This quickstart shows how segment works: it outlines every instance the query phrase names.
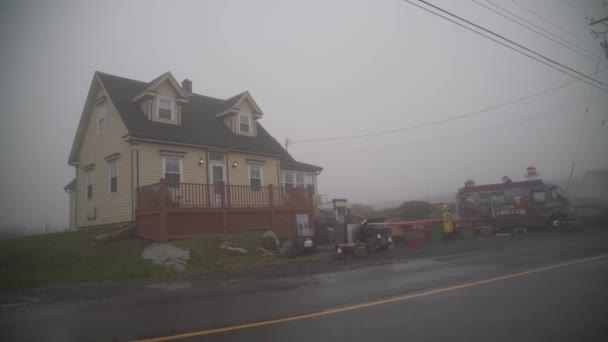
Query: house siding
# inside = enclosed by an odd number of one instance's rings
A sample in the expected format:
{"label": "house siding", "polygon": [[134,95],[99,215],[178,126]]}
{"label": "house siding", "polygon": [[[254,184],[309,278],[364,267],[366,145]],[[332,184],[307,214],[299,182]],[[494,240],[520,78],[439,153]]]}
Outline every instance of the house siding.
{"label": "house siding", "polygon": [[253,108],[247,99],[245,99],[240,103],[238,107],[241,112],[253,113],[254,112]]}
{"label": "house siding", "polygon": [[[248,159],[263,161],[263,185],[279,185],[278,170],[279,160],[271,157],[248,154],[228,152],[228,164],[229,168],[228,172],[229,184],[234,185],[249,185],[249,174]],[[238,167],[232,167],[233,161],[237,161]]]}
{"label": "house siding", "polygon": [[151,101],[152,105],[152,111],[151,116],[152,120],[168,124],[173,124],[178,125],[181,121],[180,115],[181,116],[179,108],[180,106],[176,101],[177,94],[171,85],[168,82],[170,81],[165,81],[159,85],[155,90],[158,96],[168,96],[174,98],[173,105],[174,105],[173,110],[173,120],[159,119],[157,113],[158,101],[156,97]]}
{"label": "house siding", "polygon": [[[101,134],[97,136],[97,125],[94,105],[85,113],[88,117],[84,134],[79,150],[78,155],[79,165],[77,169],[76,203],[77,228],[122,222],[133,221],[131,202],[132,195],[130,174],[131,170],[130,149],[129,144],[123,141],[122,136],[127,135],[127,130],[111,101],[103,89],[99,86],[95,99],[106,96],[106,130]],[[109,192],[109,174],[107,162],[104,158],[115,153],[121,154],[117,160],[118,191],[114,193]],[[94,164],[93,173],[93,196],[90,200],[86,198],[86,179],[83,167]]]}
{"label": "house siding", "polygon": [[153,112],[152,113],[153,103],[155,101],[150,100],[146,100],[139,103],[140,107],[145,114],[148,119],[151,120]]}
{"label": "house siding", "polygon": [[229,115],[231,116],[227,116],[224,118],[224,122],[230,130],[234,133],[236,133],[235,130],[235,124],[233,124],[235,120],[235,116],[233,115]]}
{"label": "house siding", "polygon": [[139,186],[143,186],[156,183],[163,177],[162,172],[162,155],[161,151],[170,151],[184,153],[182,166],[183,182],[188,183],[207,183],[207,160],[203,165],[199,165],[200,157],[206,158],[206,150],[201,148],[176,146],[167,144],[147,143],[140,143],[134,148],[139,151]]}
{"label": "house siding", "polygon": [[69,225],[70,230],[75,230],[77,226],[76,225],[77,218],[76,215],[77,212],[76,205],[78,190],[77,186],[69,193],[70,207],[70,221],[69,219],[70,227]]}
{"label": "house siding", "polygon": [[[158,183],[162,176],[162,151],[168,151],[183,154],[183,160],[182,164],[183,168],[182,174],[184,183],[195,183],[206,184],[208,179],[207,177],[208,169],[207,150],[203,148],[187,147],[173,145],[169,144],[151,143],[141,143],[133,147],[139,151],[139,186],[143,186],[151,184]],[[264,185],[280,185],[278,171],[279,160],[272,157],[250,154],[231,152],[226,152],[226,171],[228,180],[228,184],[237,185],[249,185],[249,176],[248,159],[258,160],[263,162],[263,175]],[[199,161],[201,157],[205,159],[204,165],[199,165]],[[239,166],[231,167],[235,160]]]}
{"label": "house siding", "polygon": [[[257,124],[256,126],[257,119],[251,116],[251,133],[249,134],[244,133],[240,132],[239,128],[239,119],[237,115],[231,115],[232,120],[233,124],[232,131],[237,134],[243,135],[256,136],[257,134]],[[253,114],[254,112],[253,108],[247,99],[244,99],[236,108],[241,112]]]}

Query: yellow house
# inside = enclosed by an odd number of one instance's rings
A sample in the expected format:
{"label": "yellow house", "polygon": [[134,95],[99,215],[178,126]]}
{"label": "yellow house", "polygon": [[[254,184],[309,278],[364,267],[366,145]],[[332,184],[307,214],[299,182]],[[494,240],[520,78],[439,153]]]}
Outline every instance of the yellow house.
{"label": "yellow house", "polygon": [[[251,194],[261,194],[268,189],[304,188],[316,193],[316,177],[323,168],[297,161],[259,124],[264,114],[248,91],[224,100],[192,93],[192,82],[186,79],[180,85],[169,71],[148,83],[97,72],[93,78],[68,161],[75,171],[75,179],[64,188],[70,193],[70,221],[73,228],[79,228],[128,224],[136,221],[138,189],[157,183],[162,179],[169,184],[182,184],[182,188],[188,184],[207,185],[204,205],[212,206],[214,199],[210,197],[218,188],[243,186]],[[195,205],[195,194],[190,194],[182,203]],[[240,206],[249,207],[251,203],[247,203],[249,196],[240,201]],[[278,201],[267,195],[263,201]]]}

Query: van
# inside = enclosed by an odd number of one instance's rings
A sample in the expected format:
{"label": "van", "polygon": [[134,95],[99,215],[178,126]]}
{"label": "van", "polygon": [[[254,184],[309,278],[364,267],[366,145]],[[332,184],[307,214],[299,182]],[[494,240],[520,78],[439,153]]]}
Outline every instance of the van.
{"label": "van", "polygon": [[509,229],[518,227],[531,228],[544,227],[550,230],[554,230],[572,227],[577,228],[581,227],[575,210],[562,188],[554,184],[545,183],[541,180],[531,180],[533,181],[510,182],[505,183],[467,186],[458,190],[457,197],[458,214],[463,217],[479,217],[480,221],[491,225],[499,229]]}

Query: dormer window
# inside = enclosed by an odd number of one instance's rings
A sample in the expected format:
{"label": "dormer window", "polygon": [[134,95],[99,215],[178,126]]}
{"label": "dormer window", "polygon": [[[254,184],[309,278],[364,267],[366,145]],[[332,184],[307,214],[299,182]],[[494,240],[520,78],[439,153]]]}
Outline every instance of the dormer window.
{"label": "dormer window", "polygon": [[245,113],[241,112],[240,114],[239,112],[239,131],[240,133],[251,134],[251,116],[249,113]]}
{"label": "dormer window", "polygon": [[170,120],[174,120],[173,117],[173,98],[169,97],[161,96],[162,97],[158,97],[158,111],[157,115],[159,119]]}

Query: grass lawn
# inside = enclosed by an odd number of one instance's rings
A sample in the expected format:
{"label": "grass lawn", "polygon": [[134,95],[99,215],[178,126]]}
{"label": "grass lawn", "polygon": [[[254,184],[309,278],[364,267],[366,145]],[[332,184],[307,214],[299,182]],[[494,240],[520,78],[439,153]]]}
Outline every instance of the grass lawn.
{"label": "grass lawn", "polygon": [[[267,264],[276,264],[309,260],[311,256],[287,259],[263,257],[257,250],[262,232],[242,232],[219,235],[213,235],[192,239],[173,241],[172,245],[192,251],[186,272],[179,273],[141,258],[141,252],[151,242],[140,239],[128,239],[99,245],[90,239],[103,231],[96,230],[91,232],[80,231],[42,235],[0,240],[0,289],[18,289],[72,283],[81,283],[114,280],[139,280],[149,278],[165,278],[177,275],[193,275]],[[230,241],[232,245],[245,248],[249,253],[245,256],[226,256],[219,247],[221,241]]]}

